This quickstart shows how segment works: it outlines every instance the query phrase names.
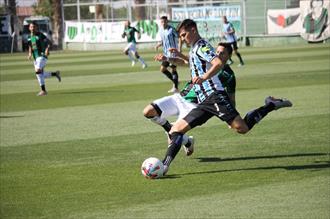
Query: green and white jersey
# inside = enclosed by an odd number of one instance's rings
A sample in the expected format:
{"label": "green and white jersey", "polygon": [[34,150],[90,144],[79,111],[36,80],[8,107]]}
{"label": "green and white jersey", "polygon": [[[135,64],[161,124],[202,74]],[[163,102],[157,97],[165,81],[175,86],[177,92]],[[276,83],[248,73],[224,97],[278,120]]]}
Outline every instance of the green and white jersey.
{"label": "green and white jersey", "polygon": [[122,35],[124,38],[126,35],[127,39],[127,42],[130,43],[131,43],[131,42],[136,44],[135,33],[136,32],[140,33],[139,32],[135,27],[128,26],[130,27],[128,27],[124,29],[124,33]]}
{"label": "green and white jersey", "polygon": [[43,34],[39,32],[37,32],[37,33],[29,35],[28,38],[28,45],[31,47],[32,51],[33,58],[36,60],[39,57],[43,57],[47,58],[45,54],[45,51],[49,43],[47,37]]}
{"label": "green and white jersey", "polygon": [[180,95],[187,101],[193,103],[197,103],[198,101],[197,102],[197,97],[195,91],[194,92],[192,81],[190,81],[186,83],[184,87],[180,92]]}

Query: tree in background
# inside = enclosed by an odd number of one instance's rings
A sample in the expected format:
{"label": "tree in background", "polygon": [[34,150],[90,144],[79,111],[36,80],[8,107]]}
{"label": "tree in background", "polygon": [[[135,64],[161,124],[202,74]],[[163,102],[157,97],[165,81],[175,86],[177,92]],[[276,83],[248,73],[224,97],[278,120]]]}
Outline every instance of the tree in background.
{"label": "tree in background", "polygon": [[[134,15],[136,20],[138,21],[146,19],[146,13],[145,6],[141,6],[139,7],[135,7],[134,10]],[[135,4],[145,4],[145,0],[135,0]]]}
{"label": "tree in background", "polygon": [[61,7],[62,1],[60,0],[38,0],[38,4],[37,4],[33,6],[35,15],[45,16],[50,18],[52,23],[53,28],[52,32],[53,42],[58,48],[62,48],[63,40],[62,38],[63,34],[62,12]]}
{"label": "tree in background", "polygon": [[14,41],[14,51],[17,51],[17,34],[19,31],[18,19],[16,15],[16,1],[14,0],[4,0],[4,8],[5,14],[11,15],[10,16],[11,21],[11,25],[12,31],[14,31],[16,33],[13,39]]}

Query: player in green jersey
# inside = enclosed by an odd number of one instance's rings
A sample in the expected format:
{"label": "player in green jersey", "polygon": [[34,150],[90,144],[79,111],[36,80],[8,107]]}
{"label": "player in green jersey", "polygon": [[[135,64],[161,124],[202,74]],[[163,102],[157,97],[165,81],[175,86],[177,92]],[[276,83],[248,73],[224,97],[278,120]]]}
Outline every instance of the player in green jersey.
{"label": "player in green jersey", "polygon": [[41,90],[37,95],[39,96],[43,96],[47,95],[47,93],[45,85],[45,78],[54,77],[56,77],[60,83],[61,79],[60,73],[59,71],[51,72],[45,72],[44,69],[46,65],[47,61],[47,58],[49,54],[49,49],[50,45],[49,41],[46,36],[37,30],[37,24],[33,22],[29,25],[29,29],[31,34],[28,37],[28,52],[29,50],[28,57],[30,61],[33,55],[34,60],[34,64],[36,76],[38,80]]}
{"label": "player in green jersey", "polygon": [[142,68],[146,68],[147,66],[147,65],[143,59],[139,55],[137,51],[136,44],[137,44],[136,41],[135,34],[136,32],[139,40],[141,36],[139,31],[134,27],[131,27],[130,25],[130,21],[126,21],[125,24],[125,28],[121,38],[123,38],[127,37],[127,41],[128,43],[124,50],[124,54],[127,55],[132,62],[132,66],[136,65],[135,64],[135,58],[139,60],[141,62],[142,66]]}
{"label": "player in green jersey", "polygon": [[[172,125],[167,119],[168,117],[173,116],[177,116],[177,120],[178,119],[185,117],[192,109],[196,107],[197,102],[197,98],[195,93],[193,89],[192,90],[193,85],[190,80],[179,93],[175,93],[172,95],[163,97],[155,100],[144,108],[143,113],[146,118],[155,123],[163,127],[167,134],[171,130]],[[194,142],[193,136],[183,135],[183,143],[184,147],[183,148],[187,156],[189,156],[192,154]]]}

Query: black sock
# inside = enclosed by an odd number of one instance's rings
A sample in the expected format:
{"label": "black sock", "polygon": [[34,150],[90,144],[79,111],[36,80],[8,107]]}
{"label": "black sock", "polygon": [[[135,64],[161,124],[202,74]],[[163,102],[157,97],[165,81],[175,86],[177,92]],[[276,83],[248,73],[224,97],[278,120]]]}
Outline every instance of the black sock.
{"label": "black sock", "polygon": [[270,103],[270,104],[263,106],[257,109],[251,111],[247,113],[244,119],[250,131],[252,129],[254,125],[264,118],[268,113],[274,110],[275,106],[273,103]]}
{"label": "black sock", "polygon": [[178,132],[175,132],[170,135],[171,139],[171,142],[169,146],[168,147],[165,157],[163,161],[163,164],[169,166],[172,161],[175,157],[179,151],[181,147],[183,134]]}
{"label": "black sock", "polygon": [[171,73],[167,70],[166,69],[165,71],[161,73],[165,74],[172,82],[173,80],[173,78]]}
{"label": "black sock", "polygon": [[45,91],[46,93],[45,85],[41,85],[42,92],[43,91]]}
{"label": "black sock", "polygon": [[172,77],[175,88],[178,89],[178,75],[177,71],[173,71],[172,73]]}
{"label": "black sock", "polygon": [[163,125],[162,126],[166,132],[169,132],[172,126],[167,120],[166,123]]}
{"label": "black sock", "polygon": [[237,52],[237,55],[241,64],[245,64],[244,63],[240,54],[240,53]]}
{"label": "black sock", "polygon": [[51,72],[51,76],[56,76],[56,72]]}

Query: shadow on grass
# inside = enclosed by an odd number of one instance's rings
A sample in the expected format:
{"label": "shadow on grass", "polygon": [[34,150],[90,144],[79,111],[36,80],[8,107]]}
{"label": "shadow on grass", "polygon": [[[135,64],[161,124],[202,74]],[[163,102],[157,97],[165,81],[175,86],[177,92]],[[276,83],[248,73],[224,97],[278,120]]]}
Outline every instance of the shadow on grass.
{"label": "shadow on grass", "polygon": [[55,93],[59,95],[70,94],[89,94],[104,93],[121,93],[125,91],[123,90],[100,90],[98,91],[79,91],[65,92],[61,92]]}
{"label": "shadow on grass", "polygon": [[[315,171],[330,168],[330,161],[316,161],[312,164],[300,165],[285,165],[281,166],[281,165],[261,167],[242,168],[232,169],[213,170],[207,171],[192,172],[188,173],[168,175],[167,177],[172,179],[179,178],[185,175],[208,174],[221,173],[232,172],[247,171],[270,170],[283,169],[288,171],[307,170]],[[202,162],[213,162],[234,161],[244,160],[265,159],[283,158],[290,157],[298,157],[321,156],[325,156],[330,154],[324,153],[306,153],[304,154],[279,155],[267,156],[244,157],[230,158],[205,157],[195,158]]]}
{"label": "shadow on grass", "polygon": [[5,119],[12,118],[25,117],[22,115],[19,115],[15,116],[0,116],[0,119],[5,118]]}
{"label": "shadow on grass", "polygon": [[301,157],[320,156],[324,156],[329,155],[326,153],[305,153],[301,154],[297,154],[279,155],[259,156],[243,157],[226,158],[214,157],[200,157],[194,158],[200,161],[198,162],[218,162],[233,161],[248,160],[267,159],[285,158],[296,157]]}
{"label": "shadow on grass", "polygon": [[315,164],[303,165],[299,165],[293,166],[295,165],[285,166],[277,166],[261,167],[249,168],[245,168],[218,170],[207,171],[193,172],[174,175],[174,176],[178,177],[179,176],[189,175],[204,174],[223,173],[228,172],[250,171],[261,170],[271,170],[276,169],[293,170],[304,170],[308,169],[313,170],[318,170],[328,168],[330,168],[330,163],[328,162],[327,162],[323,164]]}

